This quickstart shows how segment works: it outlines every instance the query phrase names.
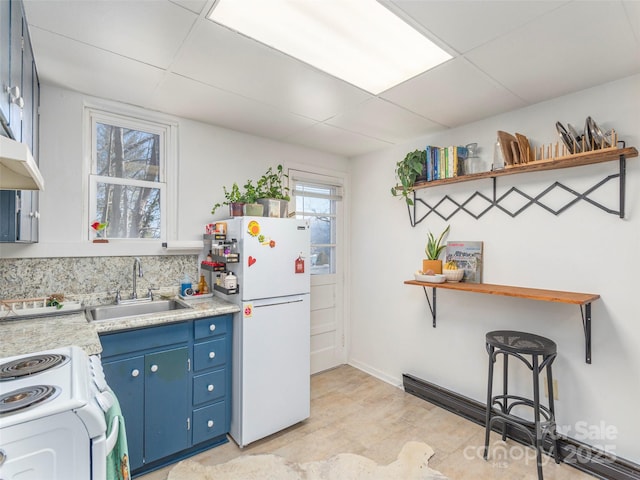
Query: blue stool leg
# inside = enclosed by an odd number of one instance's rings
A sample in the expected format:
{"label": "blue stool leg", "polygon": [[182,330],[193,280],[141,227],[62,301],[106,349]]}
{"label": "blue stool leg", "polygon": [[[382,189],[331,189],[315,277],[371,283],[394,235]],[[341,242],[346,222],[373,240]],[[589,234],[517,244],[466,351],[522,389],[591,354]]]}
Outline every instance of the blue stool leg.
{"label": "blue stool leg", "polygon": [[487,345],[489,357],[488,374],[487,399],[486,412],[486,418],[485,425],[486,429],[485,434],[485,442],[483,458],[487,461],[488,453],[488,448],[490,435],[491,425],[492,397],[493,375],[494,361],[495,363],[494,353],[495,347]]}

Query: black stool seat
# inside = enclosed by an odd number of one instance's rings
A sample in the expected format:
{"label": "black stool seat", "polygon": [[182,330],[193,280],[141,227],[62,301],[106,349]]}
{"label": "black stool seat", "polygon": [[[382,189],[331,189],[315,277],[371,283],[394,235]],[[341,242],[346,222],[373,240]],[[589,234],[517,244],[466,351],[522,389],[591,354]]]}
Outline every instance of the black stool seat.
{"label": "black stool seat", "polygon": [[[519,429],[527,435],[536,450],[538,476],[539,480],[543,480],[541,456],[544,438],[550,434],[553,440],[553,450],[555,461],[559,463],[553,395],[553,383],[551,366],[557,355],[557,344],[550,339],[531,333],[507,330],[491,331],[486,334],[486,346],[489,357],[489,365],[484,458],[487,459],[490,433],[492,425],[497,422],[502,422],[502,439],[506,440],[507,424]],[[523,362],[532,373],[533,387],[532,398],[510,394],[508,390],[508,359],[511,355]],[[492,395],[494,364],[499,354],[503,356],[503,393],[499,395]],[[540,404],[539,373],[546,368],[549,397],[548,407]],[[533,420],[527,420],[511,413],[513,408],[526,407],[533,409]]]}
{"label": "black stool seat", "polygon": [[516,353],[530,355],[551,355],[557,353],[557,347],[556,343],[549,339],[541,336],[529,333],[506,330],[493,331],[486,334],[486,343],[500,349]]}

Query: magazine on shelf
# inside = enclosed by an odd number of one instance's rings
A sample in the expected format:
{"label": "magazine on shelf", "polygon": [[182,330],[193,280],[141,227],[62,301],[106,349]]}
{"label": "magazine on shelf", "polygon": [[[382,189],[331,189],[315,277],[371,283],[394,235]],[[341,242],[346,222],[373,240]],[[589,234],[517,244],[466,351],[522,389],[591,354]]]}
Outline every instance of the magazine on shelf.
{"label": "magazine on shelf", "polygon": [[446,262],[453,261],[457,264],[458,268],[461,268],[465,270],[464,276],[462,281],[469,283],[482,283],[482,273],[483,241],[448,241],[446,247]]}

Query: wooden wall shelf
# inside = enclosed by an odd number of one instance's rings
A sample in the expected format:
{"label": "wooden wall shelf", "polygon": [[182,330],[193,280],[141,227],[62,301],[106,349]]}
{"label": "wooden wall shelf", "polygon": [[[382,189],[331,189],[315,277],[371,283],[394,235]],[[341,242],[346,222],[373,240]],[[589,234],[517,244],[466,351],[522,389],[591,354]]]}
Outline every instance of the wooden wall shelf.
{"label": "wooden wall shelf", "polygon": [[[608,213],[624,218],[625,212],[625,193],[626,159],[638,157],[638,150],[633,147],[623,148],[611,147],[603,149],[547,160],[538,160],[533,162],[511,166],[500,170],[458,176],[450,178],[417,183],[411,190],[413,205],[407,207],[412,228],[433,212],[447,221],[458,212],[463,211],[478,219],[494,207],[499,209],[514,218],[533,204],[538,205],[556,216],[579,201],[585,201]],[[513,187],[501,196],[497,195],[496,178],[504,176],[541,171],[563,169],[613,161],[619,161],[619,172],[608,176],[588,189],[581,193],[556,181],[555,183],[537,195],[532,196]],[[491,178],[493,185],[493,194],[492,199],[477,190],[463,202],[457,201],[445,194],[439,201],[428,203],[422,198],[417,197],[416,192],[427,188]],[[589,195],[606,183],[619,178],[619,209],[614,210],[590,198]],[[563,207],[555,209],[544,203],[544,197],[556,187],[573,196]],[[525,204],[514,213],[500,204],[511,195],[518,195],[526,199]],[[469,206],[477,198],[487,206],[478,213],[473,212]],[[438,207],[449,204],[454,206],[452,211],[442,214]],[[427,212],[418,218],[417,208],[418,204],[426,208]]]}
{"label": "wooden wall shelf", "polygon": [[[432,316],[433,327],[436,328],[436,292],[438,288],[494,295],[498,295],[529,299],[550,302],[563,303],[579,305],[581,313],[585,340],[585,362],[591,364],[591,303],[601,297],[597,294],[583,293],[538,289],[523,287],[478,283],[432,283],[408,280],[404,284],[423,287]],[[427,288],[432,288],[432,301],[428,297]]]}

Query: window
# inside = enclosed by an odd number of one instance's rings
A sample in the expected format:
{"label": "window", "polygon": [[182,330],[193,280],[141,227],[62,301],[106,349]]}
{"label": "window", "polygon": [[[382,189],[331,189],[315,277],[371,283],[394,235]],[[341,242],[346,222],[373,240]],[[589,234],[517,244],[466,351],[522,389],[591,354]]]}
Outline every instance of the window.
{"label": "window", "polygon": [[156,239],[165,240],[167,236],[168,165],[174,163],[172,149],[175,126],[105,112],[89,108],[88,115],[91,133],[91,172],[89,178],[89,223],[96,221],[107,224],[105,236],[110,239]]}
{"label": "window", "polygon": [[338,203],[341,199],[341,186],[331,185],[302,180],[294,177],[292,192],[295,200],[296,218],[306,219],[310,222],[311,244],[311,275],[336,274],[337,252],[337,231]]}

